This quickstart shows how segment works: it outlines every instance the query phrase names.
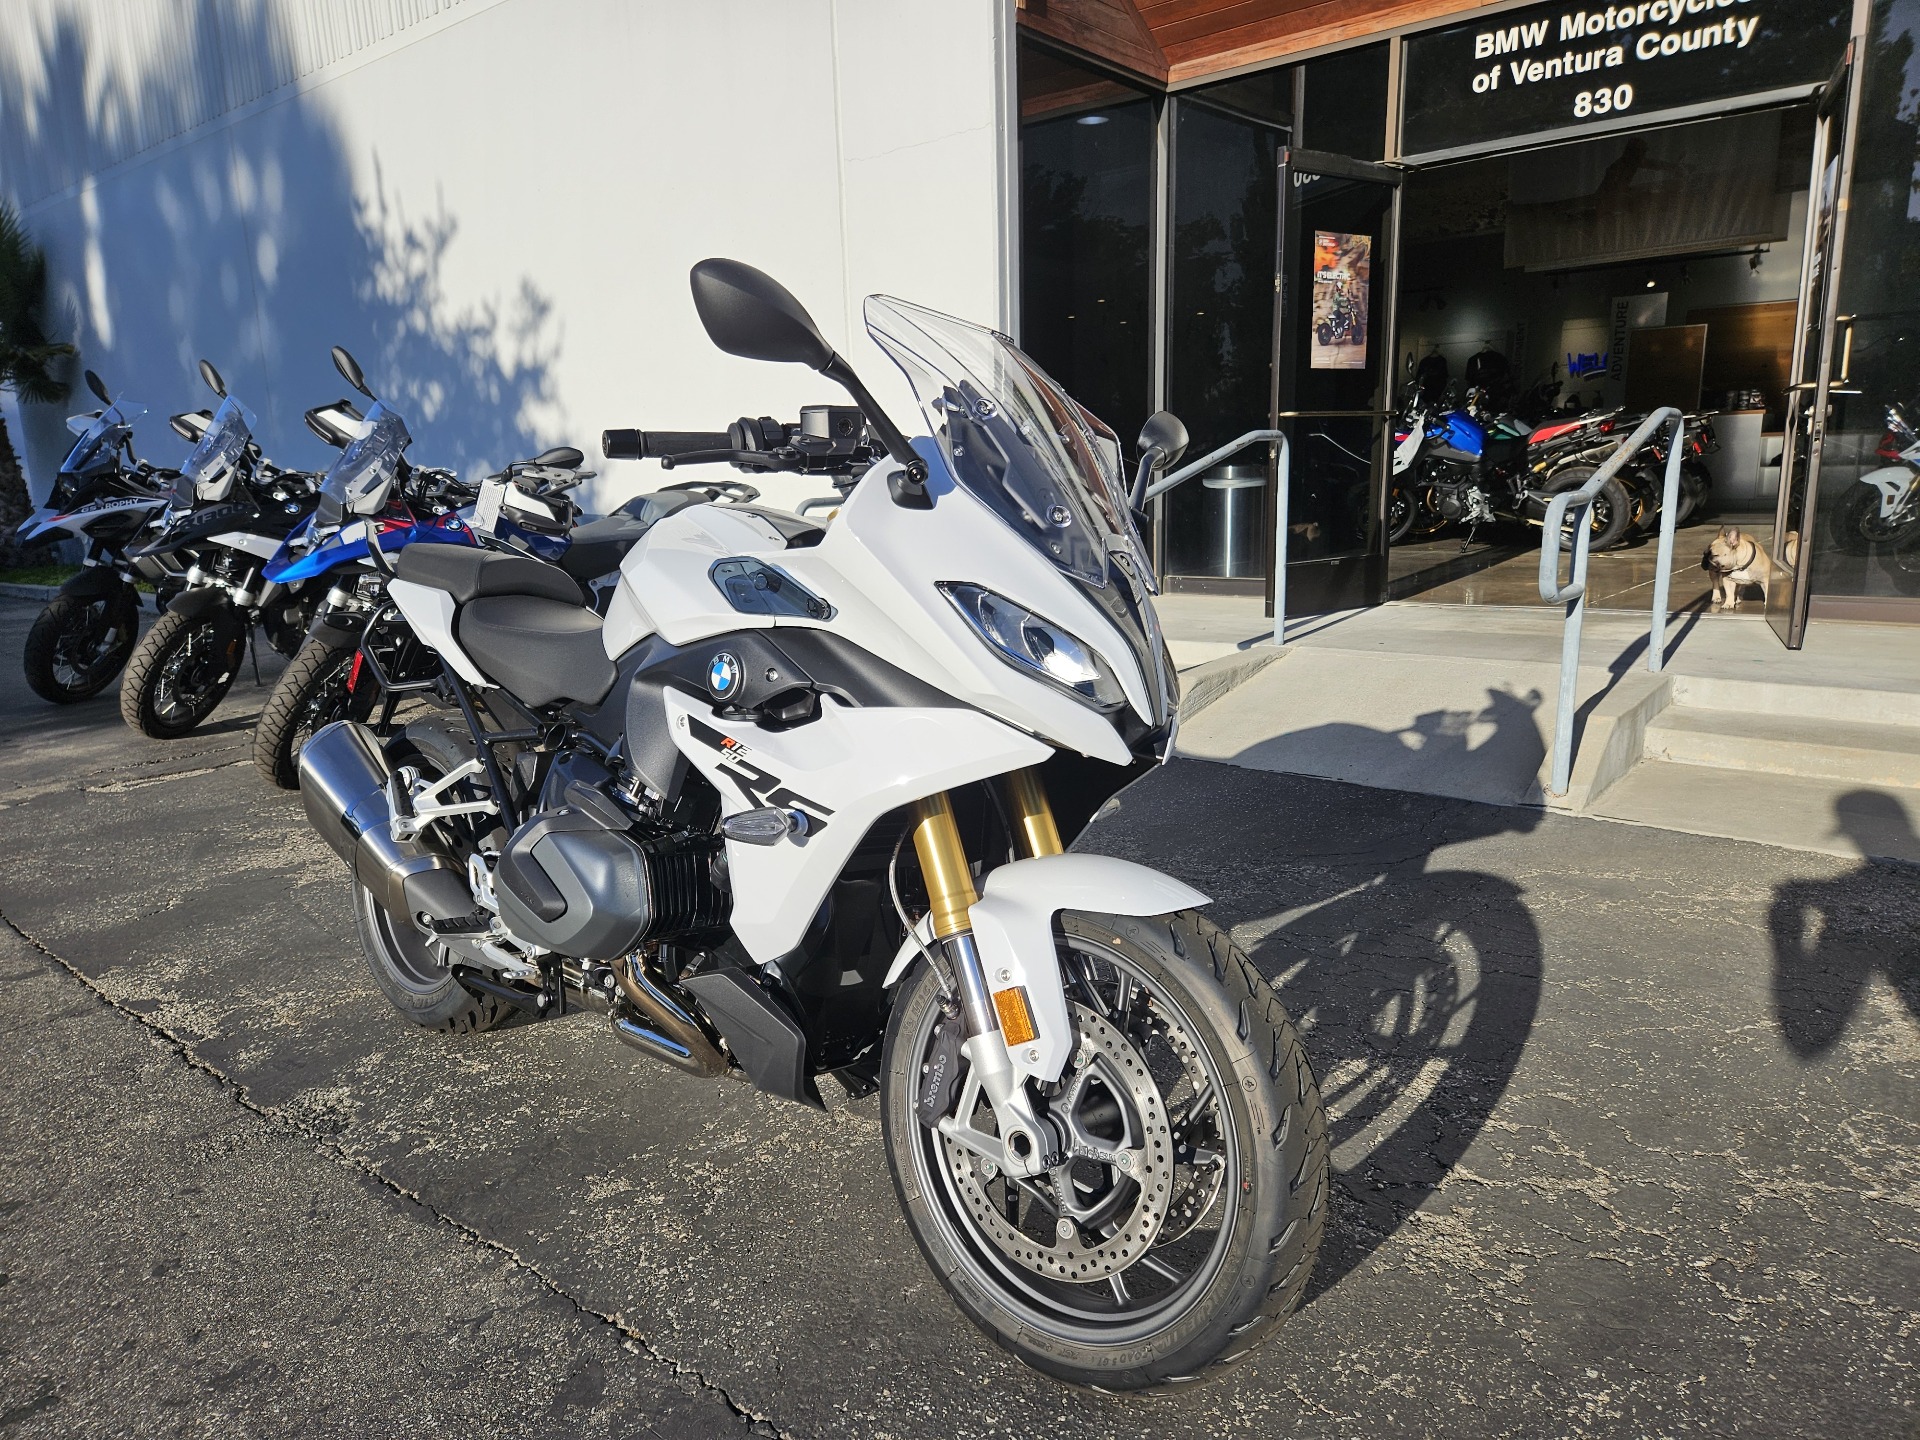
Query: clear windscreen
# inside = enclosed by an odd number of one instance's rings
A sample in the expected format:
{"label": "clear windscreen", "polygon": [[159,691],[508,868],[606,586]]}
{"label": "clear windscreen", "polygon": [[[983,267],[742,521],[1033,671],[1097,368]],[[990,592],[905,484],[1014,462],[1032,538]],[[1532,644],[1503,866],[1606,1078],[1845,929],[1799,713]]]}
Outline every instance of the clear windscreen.
{"label": "clear windscreen", "polygon": [[1038,365],[997,332],[890,297],[869,296],[864,311],[868,332],[906,375],[957,482],[988,504],[1015,530],[1067,573],[1099,587],[1107,583],[1109,554],[1123,553],[1144,582],[1152,584],[1152,569],[1128,506],[1120,443],[1110,429],[1071,398]]}
{"label": "clear windscreen", "polygon": [[402,456],[411,438],[402,416],[383,402],[374,402],[360,426],[359,433],[339,455],[323,481],[316,525],[338,525],[350,516],[372,515],[384,508]]}
{"label": "clear windscreen", "polygon": [[182,467],[175,492],[182,497],[214,502],[225,499],[251,438],[255,416],[236,398],[230,395],[225,398]]}
{"label": "clear windscreen", "polygon": [[134,420],[146,413],[145,407],[124,400],[109,406],[97,416],[79,415],[68,417],[67,426],[78,438],[60,467],[65,471],[79,471],[91,464],[104,446],[114,443],[118,432],[130,426]]}

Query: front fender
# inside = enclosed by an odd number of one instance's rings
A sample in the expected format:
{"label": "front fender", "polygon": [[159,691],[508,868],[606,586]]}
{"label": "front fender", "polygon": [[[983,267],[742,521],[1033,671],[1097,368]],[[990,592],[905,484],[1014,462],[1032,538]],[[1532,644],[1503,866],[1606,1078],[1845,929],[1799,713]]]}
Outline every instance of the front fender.
{"label": "front fender", "polygon": [[90,599],[111,597],[127,587],[129,583],[115,570],[106,566],[87,566],[72,576],[59,587],[58,595]]}
{"label": "front fender", "polygon": [[[1211,903],[1208,897],[1184,883],[1135,862],[1100,855],[1062,854],[1016,861],[989,872],[980,898],[970,910],[974,938],[991,991],[1023,987],[1037,1034],[1033,1042],[1009,1049],[1017,1079],[1056,1080],[1071,1057],[1072,1027],[1053,933],[1053,917],[1062,910],[1135,916],[1162,915]],[[884,982],[891,987],[920,953],[914,937],[907,938]]]}
{"label": "front fender", "polygon": [[192,618],[198,618],[221,608],[233,609],[232,599],[226,590],[209,586],[197,586],[182,591],[168,605],[168,611]]}
{"label": "front fender", "polygon": [[1898,512],[1901,502],[1914,482],[1915,472],[1906,466],[1890,466],[1877,469],[1860,476],[1859,483],[1875,487],[1880,493],[1880,514],[1883,519],[1892,519]]}

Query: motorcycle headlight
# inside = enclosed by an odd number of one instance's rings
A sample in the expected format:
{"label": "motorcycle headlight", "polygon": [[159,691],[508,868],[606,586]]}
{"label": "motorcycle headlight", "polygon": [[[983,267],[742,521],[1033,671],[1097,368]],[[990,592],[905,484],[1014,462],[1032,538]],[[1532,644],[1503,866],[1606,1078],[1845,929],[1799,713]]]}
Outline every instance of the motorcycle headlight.
{"label": "motorcycle headlight", "polygon": [[968,583],[938,582],[938,587],[975,632],[1005,661],[1020,670],[1055,685],[1086,702],[1106,710],[1125,703],[1125,695],[1116,677],[1083,642],[1050,622],[995,592]]}

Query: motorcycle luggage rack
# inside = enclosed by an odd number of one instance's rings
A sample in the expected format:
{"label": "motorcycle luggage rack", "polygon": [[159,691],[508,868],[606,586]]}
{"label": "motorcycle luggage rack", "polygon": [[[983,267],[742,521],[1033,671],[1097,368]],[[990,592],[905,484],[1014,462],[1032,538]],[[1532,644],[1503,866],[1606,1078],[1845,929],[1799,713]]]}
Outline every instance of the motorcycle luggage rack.
{"label": "motorcycle luggage rack", "polygon": [[[1591,528],[1586,519],[1591,506],[1601,490],[1662,426],[1671,425],[1660,518],[1657,563],[1648,646],[1648,671],[1657,673],[1663,669],[1671,573],[1686,418],[1677,407],[1665,406],[1656,410],[1625,438],[1582,487],[1553,496],[1543,520],[1538,589],[1544,601],[1566,606],[1549,797],[1562,799],[1570,789],[1580,646],[1585,610]],[[1570,514],[1575,525],[1569,580],[1563,586],[1559,578],[1562,529]]]}

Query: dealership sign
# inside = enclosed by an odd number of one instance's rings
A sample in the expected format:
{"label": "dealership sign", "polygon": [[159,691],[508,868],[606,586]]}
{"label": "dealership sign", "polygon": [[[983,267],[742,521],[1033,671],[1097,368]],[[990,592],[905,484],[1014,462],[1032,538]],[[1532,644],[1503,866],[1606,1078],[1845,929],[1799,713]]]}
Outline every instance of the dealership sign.
{"label": "dealership sign", "polygon": [[1852,0],[1643,0],[1602,4],[1565,0],[1497,14],[1408,37],[1405,43],[1401,151],[1408,159],[1458,153],[1525,138],[1609,129],[1744,98],[1810,88],[1828,78],[1845,49]]}

